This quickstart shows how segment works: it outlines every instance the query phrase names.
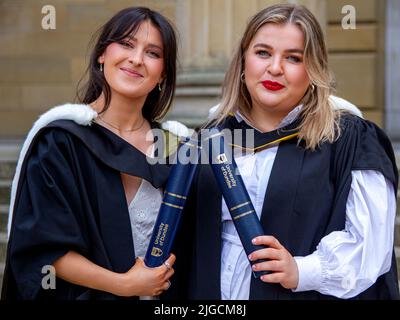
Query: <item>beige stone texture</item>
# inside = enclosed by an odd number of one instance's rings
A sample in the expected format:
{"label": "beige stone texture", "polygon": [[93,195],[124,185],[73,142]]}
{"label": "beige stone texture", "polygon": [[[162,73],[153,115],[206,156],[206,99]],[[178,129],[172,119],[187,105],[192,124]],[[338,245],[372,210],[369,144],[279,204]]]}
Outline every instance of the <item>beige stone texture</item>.
{"label": "beige stone texture", "polygon": [[[209,107],[219,101],[220,89],[224,73],[246,25],[251,16],[261,9],[282,1],[276,0],[136,0],[52,0],[50,4],[56,8],[56,30],[42,30],[41,23],[43,16],[40,9],[49,2],[45,0],[26,1],[22,0],[1,0],[0,5],[0,109],[0,125],[3,136],[13,136],[26,132],[31,125],[30,120],[50,106],[74,100],[76,85],[83,75],[89,58],[89,41],[93,33],[114,14],[125,7],[136,5],[147,6],[160,12],[172,20],[178,32],[179,46],[179,76],[174,108],[168,117],[182,119],[188,124],[202,122]],[[339,95],[345,97],[371,114],[383,114],[383,70],[382,48],[384,44],[384,33],[383,20],[384,4],[378,0],[299,0],[295,2],[306,5],[317,17],[326,33],[332,68],[336,75]],[[357,30],[342,30],[340,22],[343,15],[340,9],[346,4],[355,5],[357,17]],[[15,125],[9,123],[17,118]]]}

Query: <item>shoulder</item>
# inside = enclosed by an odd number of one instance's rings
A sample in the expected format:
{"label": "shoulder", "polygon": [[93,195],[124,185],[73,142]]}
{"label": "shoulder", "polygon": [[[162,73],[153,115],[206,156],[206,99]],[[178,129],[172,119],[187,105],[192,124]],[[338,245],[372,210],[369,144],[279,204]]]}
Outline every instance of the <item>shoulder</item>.
{"label": "shoulder", "polygon": [[353,114],[348,113],[346,112],[342,112],[340,116],[340,123],[339,121],[340,126],[341,134],[347,134],[347,133],[356,131],[360,129],[367,124],[367,120],[365,120]]}
{"label": "shoulder", "polygon": [[338,140],[350,140],[348,139],[357,140],[365,140],[363,139],[372,140],[378,140],[380,141],[389,140],[385,132],[377,125],[373,122],[362,118],[356,115],[347,113],[343,113],[341,116],[340,123],[341,134]]}
{"label": "shoulder", "polygon": [[69,163],[72,161],[76,143],[74,136],[64,129],[56,127],[45,127],[36,135],[26,151],[23,159],[20,160],[27,162],[27,168],[35,168],[38,166],[49,166],[54,167],[55,164],[62,164]]}
{"label": "shoulder", "polygon": [[45,112],[37,119],[28,133],[21,148],[17,165],[17,170],[21,169],[22,165],[27,158],[31,156],[33,151],[37,153],[40,148],[41,153],[36,154],[42,157],[49,155],[61,146],[66,144],[72,138],[66,131],[61,129],[60,123],[67,123],[72,126],[89,126],[97,116],[97,114],[90,106],[82,104],[75,104],[67,103],[62,105],[56,106],[51,108]]}
{"label": "shoulder", "polygon": [[39,129],[44,127],[53,122],[59,120],[70,120],[79,125],[85,126],[90,125],[93,120],[97,117],[97,112],[92,109],[89,105],[79,104],[73,104],[67,103],[67,104],[56,106],[43,113],[34,124],[31,130]]}
{"label": "shoulder", "polygon": [[186,137],[190,136],[190,129],[180,122],[176,121],[169,120],[162,123],[161,123],[160,127],[164,130],[170,134],[172,134],[178,137]]}
{"label": "shoulder", "polygon": [[[28,147],[35,139],[39,133],[41,133],[44,129],[48,129],[50,124],[54,124],[60,121],[66,121],[75,125],[87,126],[91,124],[93,120],[97,117],[97,114],[90,106],[82,104],[73,104],[67,103],[67,104],[56,106],[43,113],[33,125],[28,134],[23,146],[23,149]],[[48,130],[44,130],[47,132]]]}
{"label": "shoulder", "polygon": [[74,139],[74,135],[72,134],[57,123],[54,123],[54,125],[44,127],[37,135],[34,139],[33,144],[40,144],[47,145],[53,148],[57,146],[61,146],[68,143]]}
{"label": "shoulder", "polygon": [[336,143],[336,159],[343,160],[351,165],[351,170],[376,170],[381,172],[387,178],[397,184],[397,171],[395,157],[392,145],[390,140],[386,134],[381,128],[371,121],[363,119],[357,116],[347,114],[342,116],[340,124],[341,126],[341,134]]}
{"label": "shoulder", "polygon": [[337,110],[343,110],[355,115],[361,118],[363,118],[363,116],[361,110],[356,106],[347,100],[344,99],[333,95],[329,95],[329,100],[330,102],[332,107]]}
{"label": "shoulder", "polygon": [[190,129],[180,122],[176,121],[169,120],[162,123],[158,125],[158,128],[161,129],[164,134],[164,155],[168,157],[174,154],[179,146],[179,142],[190,136],[192,133],[192,129]]}
{"label": "shoulder", "polygon": [[360,152],[362,151],[377,150],[388,147],[390,145],[390,141],[385,132],[373,122],[368,120],[363,119],[353,114],[345,113],[341,115],[340,124],[340,135],[337,141],[337,145],[346,146],[355,149]]}
{"label": "shoulder", "polygon": [[58,123],[66,122],[73,126],[87,126],[91,124],[93,120],[97,117],[97,113],[90,106],[82,104],[77,104],[67,103],[49,109],[40,116],[33,125],[28,134],[22,147],[22,151],[27,150],[33,142],[40,138],[51,136],[61,139],[67,134],[56,128]]}

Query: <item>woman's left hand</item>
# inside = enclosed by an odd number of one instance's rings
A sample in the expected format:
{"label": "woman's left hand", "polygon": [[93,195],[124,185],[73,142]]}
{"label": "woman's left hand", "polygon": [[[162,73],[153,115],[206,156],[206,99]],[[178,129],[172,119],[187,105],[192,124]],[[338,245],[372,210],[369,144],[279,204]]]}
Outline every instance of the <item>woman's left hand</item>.
{"label": "woman's left hand", "polygon": [[270,261],[261,262],[254,264],[252,267],[254,271],[269,271],[272,273],[261,276],[261,280],[268,283],[280,283],[285,289],[294,289],[298,286],[298,277],[299,279],[297,264],[293,257],[279,242],[274,236],[259,236],[253,239],[253,244],[258,245],[265,245],[269,248],[260,249],[251,253],[248,258],[252,261],[261,259],[265,259]]}

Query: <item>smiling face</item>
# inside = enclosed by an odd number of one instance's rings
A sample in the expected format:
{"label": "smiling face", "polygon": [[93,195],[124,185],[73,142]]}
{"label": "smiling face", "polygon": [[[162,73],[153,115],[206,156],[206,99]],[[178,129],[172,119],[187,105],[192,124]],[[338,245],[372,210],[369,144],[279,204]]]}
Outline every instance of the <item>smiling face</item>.
{"label": "smiling face", "polygon": [[252,102],[252,108],[262,109],[263,111],[284,117],[298,104],[310,85],[310,81],[306,69],[304,62],[304,36],[301,30],[295,24],[281,24],[267,23],[260,28],[251,41],[245,53],[245,62],[244,70],[246,86],[250,94]]}
{"label": "smiling face", "polygon": [[108,45],[103,54],[98,58],[98,62],[104,65],[104,76],[111,89],[112,96],[116,95],[121,95],[134,100],[145,100],[147,96],[163,79],[164,62],[162,37],[158,29],[149,21],[143,21],[139,26],[135,33],[119,42],[114,42]]}

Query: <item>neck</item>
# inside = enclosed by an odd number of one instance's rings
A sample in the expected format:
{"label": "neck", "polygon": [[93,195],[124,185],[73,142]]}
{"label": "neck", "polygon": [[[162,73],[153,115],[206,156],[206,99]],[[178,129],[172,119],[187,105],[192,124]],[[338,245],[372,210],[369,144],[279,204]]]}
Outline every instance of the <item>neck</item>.
{"label": "neck", "polygon": [[[142,109],[144,104],[145,98],[141,99],[143,101],[133,101],[130,99],[113,94],[110,104],[107,110],[99,116],[107,123],[111,124],[114,129],[119,130],[119,133],[127,132],[135,128],[140,128],[143,123],[144,119],[142,113]],[[91,105],[98,113],[104,108],[105,102],[104,96],[103,94]]]}
{"label": "neck", "polygon": [[269,132],[275,130],[279,125],[288,113],[281,113],[258,108],[253,106],[250,112],[250,119],[253,126],[257,129],[262,132]]}

